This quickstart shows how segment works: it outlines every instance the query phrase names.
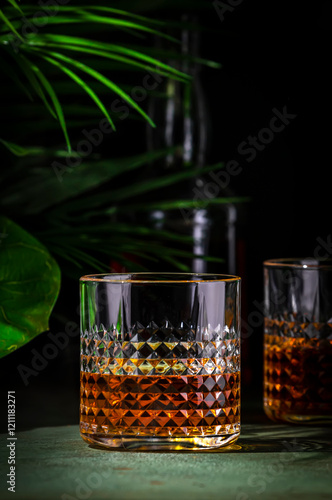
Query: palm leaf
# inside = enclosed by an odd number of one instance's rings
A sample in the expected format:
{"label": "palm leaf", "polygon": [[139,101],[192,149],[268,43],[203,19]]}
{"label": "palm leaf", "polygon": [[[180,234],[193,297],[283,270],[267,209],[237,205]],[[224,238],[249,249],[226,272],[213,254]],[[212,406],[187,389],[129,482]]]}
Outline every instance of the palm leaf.
{"label": "palm leaf", "polygon": [[[129,20],[112,17],[96,15],[83,8],[72,8],[73,15],[60,15],[66,12],[65,8],[59,5],[59,14],[52,16],[35,15],[33,19],[27,17],[27,21],[33,22],[34,20],[41,24],[44,23],[48,25],[77,24],[87,23],[104,24],[119,29],[125,29],[141,31],[145,33],[152,34],[170,41],[174,43],[179,43],[179,40],[158,30],[149,27],[143,24],[136,23]],[[15,21],[11,22],[3,13],[3,19],[12,32],[23,41],[22,37],[18,35],[16,28],[20,27],[22,21]],[[42,11],[35,8],[35,12],[37,9],[37,14]]]}
{"label": "palm leaf", "polygon": [[[183,82],[188,80],[180,77],[176,74],[169,73],[155,67],[144,64],[124,56],[119,55],[113,53],[87,47],[86,46],[82,47],[78,45],[61,44],[53,43],[46,43],[38,42],[34,41],[34,45],[41,45],[45,51],[47,47],[53,47],[58,49],[62,49],[72,51],[81,52],[85,54],[91,54],[96,55],[100,57],[118,61],[123,63],[127,65],[128,70],[130,66],[145,70],[154,73],[167,77],[171,77],[176,80]],[[110,69],[109,65],[106,69]]]}
{"label": "palm leaf", "polygon": [[[187,170],[181,171],[174,174],[170,174],[154,179],[150,179],[122,188],[116,189],[112,191],[112,202],[118,202],[125,199],[144,194],[151,191],[169,186],[177,183],[183,180],[193,177],[197,174],[197,170],[193,169]],[[223,164],[218,163],[218,164],[200,169],[199,174],[203,175],[223,166]],[[101,195],[101,202],[103,202],[103,195]]]}
{"label": "palm leaf", "polygon": [[[169,77],[173,75],[183,80],[190,80],[190,76],[153,57],[134,49],[104,42],[100,42],[84,38],[53,34],[47,34],[39,38],[34,37],[32,40],[31,45],[42,45],[48,42],[56,42],[57,46],[66,45],[73,45],[88,48],[92,48],[101,50],[105,52],[110,52],[114,57],[116,52],[117,53],[137,59],[152,65],[152,69],[150,66],[143,66],[144,69],[151,69],[155,72],[158,72],[158,68],[164,70]],[[130,59],[130,64],[134,64],[134,60]]]}
{"label": "palm leaf", "polygon": [[150,227],[142,226],[134,224],[129,224],[118,222],[114,223],[111,221],[107,220],[107,223],[98,224],[98,226],[94,225],[85,225],[81,224],[75,227],[64,225],[66,226],[56,226],[51,228],[49,227],[39,232],[35,233],[38,238],[42,239],[46,237],[52,237],[56,240],[62,235],[67,237],[72,236],[75,240],[78,235],[86,235],[90,238],[100,238],[100,241],[104,241],[107,234],[114,240],[114,235],[122,235],[121,241],[125,241],[129,237],[132,242],[132,236],[149,237],[159,237],[163,239],[185,243],[192,243],[194,237],[181,234],[175,234],[169,231],[165,230],[154,229]]}
{"label": "palm leaf", "polygon": [[[125,200],[157,189],[175,184],[181,181],[195,176],[198,173],[196,169],[185,170],[173,174],[169,174],[165,176],[157,178],[154,178],[137,183],[133,183],[123,188],[113,189],[111,198],[108,191],[103,193],[93,194],[86,196],[82,199],[73,200],[68,202],[60,208],[68,215],[71,211],[82,210],[83,207],[88,218],[90,215],[89,210],[104,206],[105,205],[115,204]],[[200,170],[200,174],[207,173],[221,167],[221,164],[217,164],[212,166],[208,166]],[[110,213],[111,208],[102,209],[103,213]],[[148,155],[146,157],[145,164],[149,161]]]}
{"label": "palm leaf", "polygon": [[36,93],[40,98],[44,104],[44,105],[48,110],[53,117],[53,118],[57,119],[57,116],[54,110],[48,101],[44,91],[38,81],[32,68],[32,64],[26,57],[21,54],[15,58],[17,62],[25,76]]}
{"label": "palm leaf", "polygon": [[[20,48],[39,56],[38,51],[44,50],[43,55],[44,61],[58,68],[82,88],[94,101],[115,129],[114,123],[97,93],[81,78],[77,74],[61,62],[64,62],[88,74],[107,89],[112,91],[127,103],[143,117],[152,127],[156,126],[147,114],[130,95],[126,90],[89,65],[59,53],[60,49],[80,52],[99,56],[104,59],[109,59],[122,63],[127,67],[142,69],[153,72],[182,81],[186,81],[191,77],[153,57],[145,54],[136,49],[67,35],[51,34],[44,36],[38,33],[25,38]],[[176,40],[144,24],[148,23],[164,25],[162,21],[149,20],[143,16],[129,13],[124,10],[100,6],[90,7],[53,7],[58,16],[40,16],[36,10],[36,6],[29,5],[24,7],[28,19],[33,14],[38,21],[42,22],[44,17],[48,24],[57,24],[74,22],[105,23],[110,26],[123,29],[139,30],[163,37],[175,41]],[[38,67],[39,75],[36,74],[36,67],[32,68],[30,60],[22,57],[16,57],[32,87],[53,116],[58,118],[63,131],[68,149],[70,150],[70,143],[62,106],[53,87]],[[21,20],[14,19],[16,10],[7,9],[5,16],[13,30],[14,35],[20,27]],[[52,47],[57,46],[57,51],[48,51],[46,47]],[[125,18],[111,17],[113,15],[127,17]],[[71,16],[75,12],[75,19]],[[2,36],[3,42],[7,41]]]}
{"label": "palm leaf", "polygon": [[[164,38],[175,43],[180,43],[177,39],[160,31],[154,29],[144,25],[127,20],[110,17],[101,16],[93,14],[87,10],[77,8],[73,11],[75,12],[75,17],[71,19],[75,22],[91,22],[96,23],[107,24],[113,26],[117,28],[124,28],[134,30],[142,31],[147,33],[156,35],[159,37]],[[57,25],[60,22],[59,19],[60,16],[55,16],[50,18],[50,22],[54,21]],[[77,18],[77,15],[82,16]],[[67,22],[65,17],[64,19],[66,23]]]}
{"label": "palm leaf", "polygon": [[104,12],[125,16],[131,18],[136,19],[145,23],[149,23],[164,26],[166,23],[163,21],[136,14],[132,12],[109,7],[105,6],[89,6],[83,8],[87,11],[93,10],[94,11]]}
{"label": "palm leaf", "polygon": [[[82,6],[73,7],[69,6],[61,6],[61,11],[66,12],[75,12],[78,10],[102,12],[123,16],[141,21],[145,23],[158,25],[163,26],[166,24],[163,21],[140,15],[130,11],[104,6],[98,6],[90,5],[86,6],[82,5]],[[33,5],[25,5],[24,8],[27,13],[31,12],[35,12],[37,6]],[[48,9],[50,12],[54,11],[58,12],[59,7],[57,6],[48,5]],[[15,1],[13,0],[6,0],[9,1]]]}
{"label": "palm leaf", "polygon": [[120,210],[125,211],[129,210],[132,211],[136,211],[165,210],[194,209],[203,208],[207,205],[215,205],[237,203],[242,203],[251,201],[251,197],[240,196],[242,197],[236,197],[208,198],[200,200],[187,199],[185,200],[170,200],[162,201],[155,203],[145,203],[129,205],[128,207],[121,207]]}
{"label": "palm leaf", "polygon": [[105,116],[109,122],[113,130],[115,130],[115,126],[113,121],[110,116],[106,108],[95,92],[91,88],[90,86],[75,73],[65,66],[57,61],[49,57],[45,56],[44,59],[50,63],[58,67],[74,81],[80,86],[81,86],[86,93],[91,97]]}
{"label": "palm leaf", "polygon": [[121,5],[124,4],[127,10],[132,10],[136,12],[148,11],[155,10],[161,11],[171,9],[169,8],[182,10],[182,12],[197,9],[200,13],[202,9],[211,9],[210,3],[205,0],[169,0],[165,1],[147,0],[143,2],[140,0],[121,0]]}
{"label": "palm leaf", "polygon": [[0,63],[3,73],[11,79],[17,86],[17,87],[21,89],[23,93],[25,93],[30,101],[34,100],[31,94],[24,84],[22,83],[17,74],[12,68],[5,60],[6,59],[2,58]]}
{"label": "palm leaf", "polygon": [[219,62],[191,55],[192,54],[184,54],[183,52],[179,51],[162,49],[162,48],[151,46],[144,46],[144,55],[150,55],[152,57],[160,59],[160,58],[168,60],[184,60],[195,63],[215,69],[221,69],[223,65]]}
{"label": "palm leaf", "polygon": [[164,260],[172,265],[176,268],[184,272],[190,272],[191,270],[190,266],[186,264],[183,263],[177,259],[171,256],[163,255],[163,260]]}
{"label": "palm leaf", "polygon": [[81,267],[79,262],[82,262],[101,272],[107,270],[106,264],[98,259],[78,248],[74,246],[69,245],[62,241],[57,244],[52,245],[52,252],[67,260],[72,263],[76,263],[77,267]]}
{"label": "palm leaf", "polygon": [[18,4],[17,4],[15,0],[6,0],[22,15],[24,15],[23,11],[21,9]]}
{"label": "palm leaf", "polygon": [[32,64],[32,69],[36,74],[41,83],[50,97],[55,109],[58,119],[64,135],[67,146],[69,152],[71,152],[71,146],[67,130],[66,122],[65,121],[63,112],[62,107],[54,90],[50,83],[41,71],[38,66]]}
{"label": "palm leaf", "polygon": [[14,25],[3,12],[0,8],[0,19],[2,19],[7,26],[14,35],[23,43],[24,41],[23,37],[19,34]]}
{"label": "palm leaf", "polygon": [[[25,169],[20,176],[18,181],[10,188],[6,184],[6,189],[0,197],[0,204],[7,209],[14,205],[17,209],[24,208],[26,214],[37,214],[56,205],[51,214],[51,218],[56,219],[63,213],[67,213],[68,205],[75,201],[65,202],[76,196],[82,195],[86,196],[87,192],[113,179],[120,174],[127,174],[146,164],[147,161],[155,161],[163,157],[174,149],[169,149],[146,154],[137,155],[127,158],[121,158],[90,162],[82,162],[71,172],[65,164],[58,167],[65,171],[63,182],[59,182],[54,163],[52,168],[35,168]],[[17,200],[17,192],[21,194]],[[81,215],[83,221],[85,211]]]}
{"label": "palm leaf", "polygon": [[23,147],[19,145],[0,139],[0,141],[10,152],[16,156],[22,157],[23,156],[32,155],[34,156],[44,152],[44,148],[36,147]]}
{"label": "palm leaf", "polygon": [[142,115],[149,124],[153,127],[155,127],[154,123],[151,119],[135,101],[125,92],[117,85],[102,74],[90,67],[81,62],[66,56],[57,52],[52,51],[48,53],[43,50],[35,49],[41,53],[41,57],[45,57],[45,55],[51,55],[52,57],[68,63],[72,65],[78,69],[88,74],[105,85],[108,88],[121,97],[125,101],[133,107],[138,113]]}

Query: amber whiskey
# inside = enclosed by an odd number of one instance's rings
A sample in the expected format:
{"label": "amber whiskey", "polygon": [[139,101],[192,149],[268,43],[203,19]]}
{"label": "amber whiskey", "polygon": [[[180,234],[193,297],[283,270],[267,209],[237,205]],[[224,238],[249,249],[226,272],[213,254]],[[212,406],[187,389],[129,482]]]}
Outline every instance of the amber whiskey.
{"label": "amber whiskey", "polygon": [[220,375],[151,376],[119,375],[105,375],[81,372],[81,432],[87,435],[92,434],[124,436],[138,435],[183,437],[202,436],[214,436],[220,434],[230,434],[232,430],[238,430],[240,422],[239,394],[240,388],[240,372]]}
{"label": "amber whiskey", "polygon": [[219,333],[215,333],[215,340],[193,341],[184,341],[180,331],[179,340],[173,340],[177,331],[173,328],[164,341],[165,331],[159,335],[144,341],[142,333],[127,341],[108,339],[106,334],[100,339],[90,336],[81,339],[81,414],[80,425],[82,437],[91,443],[98,443],[113,447],[141,447],[149,441],[149,447],[156,442],[159,450],[165,443],[165,449],[177,449],[219,446],[236,440],[240,431],[240,340],[236,334],[226,332],[221,340]]}
{"label": "amber whiskey", "polygon": [[315,323],[296,324],[295,322],[289,322],[266,319],[265,324],[264,355],[264,409],[268,416],[274,420],[280,420],[292,422],[324,422],[332,419],[332,329],[329,324]]}

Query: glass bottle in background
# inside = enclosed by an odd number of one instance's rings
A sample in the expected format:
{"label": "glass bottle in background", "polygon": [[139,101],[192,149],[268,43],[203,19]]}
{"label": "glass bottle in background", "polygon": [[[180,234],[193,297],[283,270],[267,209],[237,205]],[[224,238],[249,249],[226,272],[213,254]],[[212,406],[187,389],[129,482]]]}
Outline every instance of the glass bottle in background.
{"label": "glass bottle in background", "polygon": [[[198,273],[221,273],[246,277],[245,261],[246,251],[244,205],[229,203],[217,205],[209,204],[205,193],[210,193],[208,185],[212,181],[209,175],[201,176],[201,169],[223,159],[222,142],[218,158],[211,159],[210,151],[213,141],[218,141],[217,133],[213,133],[213,126],[206,91],[207,85],[203,83],[203,67],[200,61],[200,34],[191,29],[182,31],[181,52],[177,58],[170,57],[167,63],[193,77],[189,84],[166,78],[161,81],[158,76],[159,85],[155,89],[155,95],[149,98],[147,111],[157,128],[146,127],[147,152],[170,150],[163,158],[146,164],[145,177],[150,178],[161,177],[195,167],[197,175],[149,194],[147,204],[154,203],[156,209],[137,213],[126,213],[126,222],[189,237],[189,242],[169,240],[168,245],[195,256],[189,257],[178,256],[177,261],[164,255],[157,261],[141,262],[139,257],[128,256],[133,261],[146,266],[150,271],[177,272],[182,271]],[[161,201],[192,200],[202,201],[206,203],[196,208],[187,208],[163,209]],[[252,374],[248,360],[250,357],[249,342],[245,342],[242,351],[243,369],[242,373],[245,385],[249,386],[252,380]],[[247,317],[247,304],[246,279],[242,280],[241,306],[243,317]],[[230,197],[234,194],[228,186],[216,194],[220,197]],[[124,266],[112,264],[111,272],[126,272]],[[158,48],[167,53],[167,42],[158,40]],[[201,258],[204,256],[212,257],[212,260]],[[210,69],[210,76],[216,70]],[[187,266],[179,268],[179,263]]]}
{"label": "glass bottle in background", "polygon": [[[156,229],[167,231],[192,237],[192,245],[186,244],[184,249],[194,254],[193,258],[179,259],[188,266],[188,270],[199,273],[212,272],[223,272],[234,274],[244,271],[241,267],[243,260],[243,242],[239,238],[239,207],[231,203],[216,205],[209,202],[210,196],[229,197],[233,195],[229,188],[221,190],[208,174],[201,176],[201,169],[210,164],[209,152],[212,139],[212,124],[201,76],[202,66],[199,61],[199,34],[192,30],[182,30],[181,55],[177,60],[172,59],[168,63],[193,77],[190,83],[167,79],[159,85],[165,93],[165,98],[152,97],[149,102],[148,114],[158,126],[154,129],[147,128],[147,148],[150,152],[169,148],[170,152],[161,159],[150,164],[147,168],[147,176],[159,176],[182,171],[188,168],[196,168],[198,174],[191,179],[172,186],[167,186],[162,193],[159,189],[155,203],[166,200],[191,200],[196,202],[192,208],[154,209],[140,217],[140,222]],[[176,270],[175,262],[170,262],[170,266],[167,270]],[[210,257],[205,261],[204,256]]]}

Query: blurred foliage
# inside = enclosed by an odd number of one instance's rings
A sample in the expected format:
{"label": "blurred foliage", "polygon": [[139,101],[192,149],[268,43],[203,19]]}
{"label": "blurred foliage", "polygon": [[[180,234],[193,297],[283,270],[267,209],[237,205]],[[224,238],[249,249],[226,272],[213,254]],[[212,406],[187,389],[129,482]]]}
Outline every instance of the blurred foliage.
{"label": "blurred foliage", "polygon": [[[144,270],[150,261],[169,263],[181,270],[189,270],[185,260],[190,256],[190,238],[132,223],[120,223],[118,214],[158,207],[158,202],[149,196],[160,188],[173,185],[198,173],[193,169],[145,178],[142,173],[146,164],[166,155],[170,150],[134,154],[130,131],[127,135],[125,153],[109,151],[110,143],[116,148],[118,129],[155,125],[144,109],[144,103],[132,96],[136,80],[132,75],[140,74],[140,81],[148,75],[158,81],[168,77],[190,86],[190,77],[168,62],[180,58],[179,40],[169,33],[180,29],[181,23],[163,20],[168,8],[195,9],[206,8],[206,2],[164,1],[123,1],[101,2],[97,6],[85,0],[69,5],[42,6],[8,0],[0,10],[0,60],[4,75],[1,81],[1,99],[6,118],[1,136],[2,153],[7,163],[0,175],[1,184],[0,197],[1,212],[20,224],[25,230],[8,221],[8,243],[2,242],[0,285],[5,294],[8,275],[12,276],[19,291],[19,280],[37,277],[40,283],[55,282],[59,269],[50,255],[55,255],[63,272],[75,279],[84,272],[108,272],[113,261],[129,270]],[[11,297],[11,314],[2,313],[2,334],[8,341],[7,348],[19,345],[47,328],[47,319],[54,300],[41,299],[45,290],[41,285],[36,294],[32,293],[23,312],[20,303]],[[25,245],[9,259],[9,243],[14,236],[24,241],[33,238],[36,251],[41,249],[49,265],[37,265],[38,256],[27,259]],[[171,200],[163,199],[163,209],[192,207],[193,200]],[[166,39],[169,47],[167,51],[153,47],[155,39]],[[161,99],[166,95],[158,88],[147,92]],[[160,20],[148,16],[149,9],[160,10]],[[219,64],[199,58],[199,63],[214,67]],[[16,315],[21,317],[14,330],[12,318]],[[38,320],[26,323],[34,310]],[[232,200],[217,198],[212,203],[224,203]],[[58,290],[54,284],[53,290],[56,298]],[[21,335],[20,340],[14,341],[15,335]],[[217,164],[207,170],[222,167]],[[30,293],[22,284],[21,290]],[[44,303],[40,310],[35,305]],[[6,277],[2,272],[6,265]]]}

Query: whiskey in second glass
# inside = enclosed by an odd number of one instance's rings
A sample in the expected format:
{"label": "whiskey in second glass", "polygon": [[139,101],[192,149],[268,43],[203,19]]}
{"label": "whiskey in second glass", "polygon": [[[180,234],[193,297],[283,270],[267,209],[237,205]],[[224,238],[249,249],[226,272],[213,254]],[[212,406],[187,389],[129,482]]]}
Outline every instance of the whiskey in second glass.
{"label": "whiskey in second glass", "polygon": [[295,423],[327,423],[332,421],[332,261],[308,259],[277,259],[265,262],[265,290],[266,310],[264,340],[264,408],[267,415],[273,420]]}

